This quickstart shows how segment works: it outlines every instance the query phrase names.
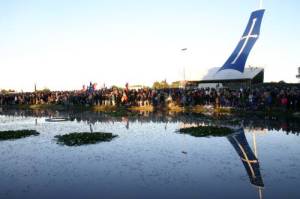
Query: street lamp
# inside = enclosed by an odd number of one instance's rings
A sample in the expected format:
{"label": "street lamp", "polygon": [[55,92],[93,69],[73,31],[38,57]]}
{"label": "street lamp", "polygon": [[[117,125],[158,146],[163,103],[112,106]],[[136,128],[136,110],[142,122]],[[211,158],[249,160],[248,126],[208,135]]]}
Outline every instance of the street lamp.
{"label": "street lamp", "polygon": [[[185,68],[185,64],[183,67],[183,80],[181,84],[181,87],[185,88],[186,84],[186,79]],[[181,50],[183,53],[187,51],[189,49],[185,48],[182,48]]]}

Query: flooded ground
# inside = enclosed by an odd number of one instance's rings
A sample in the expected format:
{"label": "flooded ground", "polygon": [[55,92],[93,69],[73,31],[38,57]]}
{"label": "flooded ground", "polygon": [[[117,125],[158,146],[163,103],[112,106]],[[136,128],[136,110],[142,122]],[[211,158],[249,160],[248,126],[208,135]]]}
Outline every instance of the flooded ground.
{"label": "flooded ground", "polygon": [[[262,118],[242,119],[236,120],[185,114],[175,115],[159,113],[149,113],[128,117],[111,117],[102,113],[82,112],[66,112],[44,111],[39,112],[10,110],[2,112],[0,116],[0,131],[30,129],[38,131],[41,135],[15,140],[0,141],[0,198],[31,198],[73,198],[77,199],[88,198],[221,198],[300,198],[300,153],[299,120],[295,119]],[[87,132],[92,131],[109,132],[119,136],[109,142],[73,147],[58,144],[54,137],[73,132]],[[229,126],[235,129],[235,133],[225,137],[210,137],[200,138],[178,133],[178,129],[194,125],[211,125],[209,124]],[[68,121],[49,122],[49,117],[67,117]]]}

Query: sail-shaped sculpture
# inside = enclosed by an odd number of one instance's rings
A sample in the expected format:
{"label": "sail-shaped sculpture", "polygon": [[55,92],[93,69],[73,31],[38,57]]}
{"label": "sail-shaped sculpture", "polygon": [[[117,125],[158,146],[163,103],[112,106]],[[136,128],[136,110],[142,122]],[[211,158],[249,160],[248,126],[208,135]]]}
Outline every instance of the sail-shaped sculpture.
{"label": "sail-shaped sculpture", "polygon": [[245,136],[244,131],[243,129],[239,129],[237,132],[227,137],[230,142],[240,157],[246,170],[250,180],[251,184],[252,184],[258,187],[264,187],[264,185],[262,177],[260,171],[260,167],[259,162],[257,158],[251,149],[249,145]]}
{"label": "sail-shaped sculpture", "polygon": [[253,12],[252,13],[245,31],[240,40],[237,46],[231,55],[225,63],[218,71],[224,70],[227,69],[231,69],[239,71],[243,74],[246,62],[251,50],[256,42],[260,34],[260,30],[263,16],[265,11],[264,9],[260,9]]}

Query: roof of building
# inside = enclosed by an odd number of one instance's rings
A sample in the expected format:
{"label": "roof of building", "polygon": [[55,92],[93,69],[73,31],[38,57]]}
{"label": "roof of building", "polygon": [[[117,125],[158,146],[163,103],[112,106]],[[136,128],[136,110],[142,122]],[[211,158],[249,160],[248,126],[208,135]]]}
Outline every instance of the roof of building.
{"label": "roof of building", "polygon": [[242,73],[236,70],[228,69],[219,71],[218,72],[219,68],[213,68],[209,70],[207,74],[203,77],[201,81],[224,81],[243,80],[249,80],[253,79],[260,73],[264,71],[264,68],[250,67],[249,68],[245,68],[244,72]]}

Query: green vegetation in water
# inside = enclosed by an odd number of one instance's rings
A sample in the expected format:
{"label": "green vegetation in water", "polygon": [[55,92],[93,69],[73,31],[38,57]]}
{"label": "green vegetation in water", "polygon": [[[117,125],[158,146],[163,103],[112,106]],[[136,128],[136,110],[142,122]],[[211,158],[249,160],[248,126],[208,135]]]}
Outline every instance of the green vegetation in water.
{"label": "green vegetation in water", "polygon": [[233,133],[234,131],[231,129],[226,127],[222,127],[204,126],[200,126],[196,127],[184,128],[179,129],[179,132],[182,134],[188,134],[195,137],[211,137],[209,136],[217,137],[221,137],[226,136]]}
{"label": "green vegetation in water", "polygon": [[33,130],[17,130],[13,131],[0,131],[0,140],[8,140],[19,139],[31,136],[37,136],[40,134],[37,131]]}
{"label": "green vegetation in water", "polygon": [[85,132],[83,133],[73,133],[62,135],[58,135],[54,137],[57,138],[57,143],[69,146],[77,146],[91,144],[95,144],[101,142],[108,142],[112,140],[114,138],[118,136],[111,133],[94,132],[94,133]]}

